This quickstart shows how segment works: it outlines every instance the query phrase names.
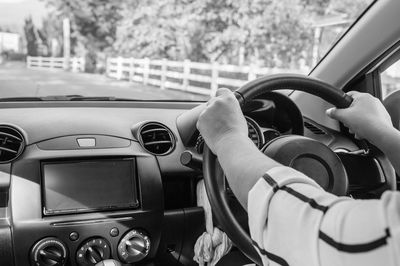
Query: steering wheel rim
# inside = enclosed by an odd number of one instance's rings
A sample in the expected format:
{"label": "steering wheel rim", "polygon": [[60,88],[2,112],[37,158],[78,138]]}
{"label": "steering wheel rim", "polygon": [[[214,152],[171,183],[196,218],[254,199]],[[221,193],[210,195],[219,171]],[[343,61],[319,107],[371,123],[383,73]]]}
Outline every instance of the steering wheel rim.
{"label": "steering wheel rim", "polygon": [[[262,261],[253,245],[250,237],[240,225],[229,208],[228,200],[225,193],[224,178],[223,172],[218,162],[217,158],[205,144],[203,154],[203,172],[206,190],[214,215],[224,230],[230,238],[246,256],[258,265],[262,265]],[[306,92],[319,97],[339,108],[345,108],[351,105],[352,99],[349,95],[337,89],[331,85],[316,79],[311,78],[307,76],[292,74],[281,74],[277,75],[267,76],[251,81],[234,92],[242,108],[248,102],[262,94],[270,91],[281,90],[297,90]]]}

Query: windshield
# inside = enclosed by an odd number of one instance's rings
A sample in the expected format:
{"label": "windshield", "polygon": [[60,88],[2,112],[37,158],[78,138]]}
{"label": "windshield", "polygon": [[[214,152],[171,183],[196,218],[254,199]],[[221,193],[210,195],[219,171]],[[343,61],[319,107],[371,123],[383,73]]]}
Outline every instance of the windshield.
{"label": "windshield", "polygon": [[207,0],[119,0],[0,0],[0,97],[1,101],[99,100],[207,100],[220,87],[236,88],[259,76],[277,73],[308,73],[341,35],[373,0],[257,0],[251,1]]}

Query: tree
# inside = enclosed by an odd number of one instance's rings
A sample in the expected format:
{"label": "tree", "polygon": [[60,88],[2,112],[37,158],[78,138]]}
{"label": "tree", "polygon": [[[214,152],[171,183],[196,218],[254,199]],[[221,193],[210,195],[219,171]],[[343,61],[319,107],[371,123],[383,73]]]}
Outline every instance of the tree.
{"label": "tree", "polygon": [[136,1],[125,9],[123,22],[118,32],[117,41],[114,47],[116,51],[140,57],[170,58],[175,60],[190,59],[196,61],[218,61],[228,63],[256,63],[261,58],[268,58],[267,63],[271,65],[288,65],[299,57],[312,36],[308,26],[300,23],[303,6],[296,4],[296,0],[270,1],[247,1],[205,0],[201,1],[189,0],[180,0],[170,1],[166,0],[154,1],[148,0],[146,1]]}
{"label": "tree", "polygon": [[62,19],[60,16],[53,13],[50,13],[47,17],[43,19],[43,25],[41,31],[40,31],[51,55],[55,57],[62,56],[63,48],[63,38]]}
{"label": "tree", "polygon": [[29,17],[25,19],[24,29],[25,37],[27,44],[27,52],[29,56],[37,56],[38,54],[38,49],[37,36],[35,32],[36,30],[31,17]]}
{"label": "tree", "polygon": [[71,24],[71,47],[73,55],[79,53],[80,56],[87,56],[88,70],[91,71],[95,71],[98,57],[111,48],[116,38],[117,24],[121,18],[120,12],[122,11],[121,1],[105,0],[87,0],[83,1],[79,0],[71,0],[67,1],[61,0],[45,0],[47,3],[58,11],[57,17],[66,17],[70,18]]}
{"label": "tree", "polygon": [[[310,61],[313,46],[315,22],[324,17],[340,15],[344,18],[353,19],[356,11],[363,9],[369,0],[346,0],[342,1],[322,0],[245,0],[241,1],[229,0],[123,0],[116,1],[107,0],[45,0],[59,11],[59,16],[68,16],[71,20],[73,53],[89,54],[94,64],[101,55],[108,54],[139,57],[162,58],[177,60],[188,59],[201,62],[217,61],[222,63],[243,64],[255,64],[271,67],[297,68],[303,61]],[[323,35],[329,37],[329,45],[331,45],[334,31],[326,28]]]}
{"label": "tree", "polygon": [[66,1],[62,0],[46,0],[49,5],[55,8],[58,12],[58,17],[69,17],[71,21],[71,26],[74,36],[88,48],[103,51],[108,48],[111,47],[116,37],[116,30],[118,21],[122,18],[120,14],[122,7],[120,1],[104,0],[89,0],[85,1],[75,0]]}

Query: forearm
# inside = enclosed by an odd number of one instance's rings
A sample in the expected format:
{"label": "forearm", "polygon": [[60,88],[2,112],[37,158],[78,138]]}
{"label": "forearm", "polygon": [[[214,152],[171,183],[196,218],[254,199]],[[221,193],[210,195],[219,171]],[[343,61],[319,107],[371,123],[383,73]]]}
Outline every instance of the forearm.
{"label": "forearm", "polygon": [[374,139],[373,144],[374,144],[380,149],[383,151],[390,161],[395,169],[397,173],[400,173],[400,132],[396,129],[392,127],[389,128],[381,131],[386,133],[376,133],[376,134],[373,139]]}
{"label": "forearm", "polygon": [[260,152],[250,139],[239,136],[229,136],[220,141],[218,150],[216,150],[219,162],[227,178],[229,184],[235,195],[244,208],[247,209],[247,205],[248,193],[254,185],[265,173],[267,171],[276,166],[280,166],[281,165]]}

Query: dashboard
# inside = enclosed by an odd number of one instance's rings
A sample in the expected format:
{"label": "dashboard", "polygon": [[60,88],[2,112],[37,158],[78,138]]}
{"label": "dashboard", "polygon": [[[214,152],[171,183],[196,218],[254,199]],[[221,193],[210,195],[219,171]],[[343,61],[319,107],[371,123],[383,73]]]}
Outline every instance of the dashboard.
{"label": "dashboard", "polygon": [[[201,159],[202,138],[194,128],[189,135],[183,136],[177,120],[186,111],[195,107],[200,103],[186,102],[47,102],[36,103],[26,102],[22,103],[0,103],[0,125],[0,213],[1,265],[94,265],[99,261],[110,258],[129,264],[146,265],[195,265],[193,259],[193,247],[197,238],[204,230],[204,213],[202,208],[196,206],[196,185],[202,176],[202,172],[181,163],[181,155],[188,150]],[[249,136],[259,148],[280,135],[291,134],[300,134],[320,141],[336,151],[345,164],[349,176],[351,192],[360,196],[365,194],[365,186],[370,186],[368,192],[381,187],[391,177],[385,157],[360,158],[350,152],[360,150],[355,142],[335,131],[319,125],[310,119],[302,116],[296,105],[285,95],[278,93],[270,93],[258,97],[245,107],[244,111],[249,129]],[[355,161],[358,168],[369,164],[369,175],[365,176],[354,170]]]}

